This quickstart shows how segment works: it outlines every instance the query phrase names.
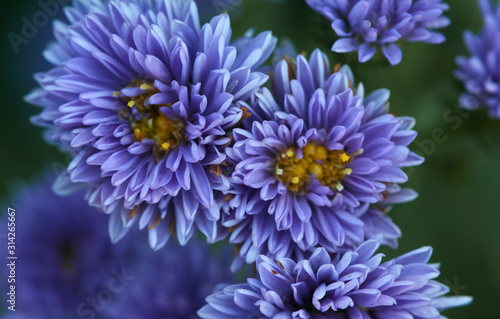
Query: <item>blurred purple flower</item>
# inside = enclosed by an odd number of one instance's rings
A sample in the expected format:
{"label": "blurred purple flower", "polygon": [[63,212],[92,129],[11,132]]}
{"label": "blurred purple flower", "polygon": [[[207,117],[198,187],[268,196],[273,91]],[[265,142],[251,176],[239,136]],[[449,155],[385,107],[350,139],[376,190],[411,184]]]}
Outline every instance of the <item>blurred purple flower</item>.
{"label": "blurred purple flower", "polygon": [[[170,318],[175,319],[196,318],[196,311],[203,306],[205,299],[219,283],[233,283],[234,279],[229,270],[232,252],[228,246],[223,246],[220,253],[212,254],[205,243],[194,241],[182,248],[171,243],[162,254],[148,249],[145,234],[136,230],[118,244],[112,244],[107,234],[107,218],[88,205],[80,192],[62,197],[55,195],[51,190],[52,179],[23,189],[15,200],[13,207],[16,211],[16,288],[16,313],[1,318],[62,319],[99,314],[99,318],[130,318]],[[108,286],[113,279],[113,292]],[[9,267],[2,267],[2,272],[8,271]],[[106,295],[100,296],[102,291],[107,291]],[[4,272],[4,279],[9,275]]]}
{"label": "blurred purple flower", "polygon": [[[138,257],[137,253],[128,249],[129,241],[125,241],[113,246],[107,234],[107,218],[88,205],[84,200],[82,193],[76,193],[66,197],[60,197],[54,194],[51,189],[52,180],[23,188],[13,203],[16,213],[16,277],[16,316],[41,319],[73,318],[77,308],[88,297],[95,297],[112,277],[111,270],[119,271],[127,265],[126,257],[133,259]],[[2,271],[6,271],[8,267],[2,267]]]}
{"label": "blurred purple flower", "polygon": [[460,105],[464,108],[470,110],[475,110],[481,107],[486,107],[491,117],[500,119],[500,48],[498,44],[500,40],[500,7],[494,8],[490,0],[479,0],[484,21],[484,27],[478,36],[469,31],[464,32],[464,41],[470,53],[470,57],[459,56],[456,60],[458,68],[455,72],[455,76],[464,83],[466,90],[460,97]]}
{"label": "blurred purple flower", "polygon": [[138,270],[134,279],[122,294],[117,295],[115,303],[106,310],[106,318],[115,319],[123,318],[125,313],[127,319],[161,319],[165,318],[172,319],[191,319],[200,318],[195,314],[205,303],[205,298],[211,294],[218,285],[222,284],[235,283],[235,278],[229,270],[232,255],[232,251],[228,245],[222,247],[222,251],[217,253],[211,252],[207,244],[194,240],[183,247],[169,243],[165,249],[164,253],[159,253],[149,250],[135,264]]}
{"label": "blurred purple flower", "polygon": [[381,47],[383,54],[393,66],[401,62],[402,52],[397,43],[399,41],[418,41],[437,44],[445,41],[445,37],[440,33],[431,30],[448,26],[450,22],[448,18],[441,15],[450,7],[441,0],[402,0],[398,1],[392,0],[387,1],[373,0],[305,0],[311,7],[332,21],[332,28],[340,38],[333,44],[332,51],[340,53],[358,51],[360,62],[366,62],[372,58],[378,47]]}
{"label": "blurred purple flower", "polygon": [[86,1],[76,0],[73,6],[65,10],[70,25],[56,21],[54,28],[56,40],[45,53],[46,58],[56,66],[51,71],[35,75],[41,87],[27,97],[27,101],[45,108],[32,121],[47,128],[47,139],[73,155],[73,160],[55,187],[63,193],[72,188],[72,183],[82,183],[87,188],[87,201],[110,215],[110,234],[114,242],[120,240],[132,224],[138,221],[140,229],[149,228],[150,246],[156,249],[162,247],[172,235],[183,245],[200,229],[212,243],[224,236],[216,222],[220,219],[219,205],[214,199],[214,191],[227,189],[229,183],[219,167],[226,159],[225,148],[230,141],[226,134],[246,116],[245,108],[252,93],[265,83],[269,76],[255,70],[270,56],[276,41],[268,31],[253,37],[251,33],[231,43],[231,29],[228,15],[219,15],[200,28],[196,4],[189,0],[146,0]]}

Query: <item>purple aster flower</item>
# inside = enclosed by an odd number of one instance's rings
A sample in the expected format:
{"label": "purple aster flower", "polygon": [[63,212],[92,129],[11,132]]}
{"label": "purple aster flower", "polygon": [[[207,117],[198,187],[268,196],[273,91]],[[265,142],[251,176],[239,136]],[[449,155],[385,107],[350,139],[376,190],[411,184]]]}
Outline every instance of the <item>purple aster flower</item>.
{"label": "purple aster flower", "polygon": [[487,107],[489,114],[492,118],[500,118],[500,70],[498,66],[500,57],[500,49],[497,44],[500,37],[500,7],[494,8],[492,4],[489,0],[479,0],[482,11],[484,22],[484,27],[480,34],[476,35],[469,31],[464,32],[464,41],[470,53],[469,57],[460,56],[456,60],[458,67],[454,75],[465,84],[466,92],[460,96],[460,105],[464,108],[470,110],[475,110],[481,107]]}
{"label": "purple aster flower", "polygon": [[196,4],[190,0],[147,0],[77,1],[73,7],[65,8],[69,24],[56,22],[53,29],[57,40],[44,54],[56,67],[35,77],[42,86],[27,97],[28,101],[45,109],[33,119],[35,123],[47,127],[47,139],[72,154],[73,160],[55,187],[65,193],[71,183],[80,183],[86,186],[88,202],[110,214],[110,234],[114,242],[123,237],[131,224],[137,221],[141,229],[149,228],[151,246],[157,250],[173,235],[183,245],[200,229],[212,242],[224,236],[216,222],[220,219],[219,205],[214,198],[214,190],[225,190],[229,182],[220,172],[226,158],[225,147],[230,141],[226,134],[246,116],[247,100],[269,77],[255,70],[270,56],[276,41],[268,31],[254,37],[250,34],[232,43],[230,21],[227,15],[216,16],[208,23],[200,27]]}
{"label": "purple aster flower", "polygon": [[291,259],[286,258],[276,262],[265,256],[259,256],[257,267],[258,275],[256,279],[248,279],[246,284],[232,285],[216,292],[207,298],[207,305],[197,313],[204,319],[239,318],[309,318],[322,319],[331,318],[335,319],[352,318],[367,319],[371,318],[386,319],[402,318],[429,319],[443,319],[439,311],[447,308],[466,305],[473,300],[469,297],[441,297],[450,290],[446,286],[434,280],[440,274],[435,265],[427,264],[433,250],[429,247],[419,249],[381,264],[383,254],[373,255],[380,244],[375,240],[365,242],[355,250],[332,258],[322,247],[315,250],[311,257],[297,262]]}
{"label": "purple aster flower", "polygon": [[[221,283],[233,283],[234,279],[229,269],[232,250],[224,245],[219,253],[211,253],[207,244],[194,240],[184,247],[172,244],[165,248],[165,254],[148,249],[145,234],[136,230],[118,244],[112,244],[107,234],[107,217],[97,213],[95,208],[88,206],[80,192],[60,198],[51,191],[52,179],[23,190],[18,198],[14,201],[16,213],[16,267],[16,311],[14,315],[3,318],[59,319],[96,316],[109,319],[126,317],[130,319],[143,318],[196,318],[196,311],[204,305],[205,298]],[[110,299],[108,292],[111,279],[115,291]],[[8,267],[2,267],[2,271],[8,271]]]}
{"label": "purple aster flower", "polygon": [[[67,197],[59,197],[51,191],[52,179],[23,189],[14,201],[16,234],[16,291],[16,315],[24,315],[28,318],[44,319],[73,318],[77,307],[89,297],[94,297],[112,279],[112,270],[121,271],[126,265],[125,255],[134,260],[138,255],[126,247],[130,242],[124,241],[116,245],[112,244],[107,234],[107,218],[103,215],[97,214],[96,209],[88,206],[80,192]],[[6,271],[7,267],[2,267],[2,271]]]}
{"label": "purple aster flower", "polygon": [[333,44],[332,51],[340,53],[358,51],[360,62],[366,62],[372,58],[378,47],[381,47],[383,54],[393,66],[401,62],[402,52],[397,43],[399,41],[418,41],[436,44],[446,41],[443,35],[433,30],[445,27],[450,23],[449,19],[443,16],[443,12],[449,9],[448,5],[439,0],[402,0],[398,1],[392,0],[385,1],[377,0],[305,0],[311,7],[332,21],[332,28],[340,38]]}
{"label": "purple aster flower", "polygon": [[420,164],[424,159],[409,151],[408,146],[417,135],[412,129],[413,119],[396,117],[388,113],[388,90],[378,90],[365,97],[362,84],[353,89],[354,80],[349,69],[345,67],[338,72],[331,74],[326,56],[316,49],[308,62],[301,54],[294,60],[288,58],[276,64],[272,77],[273,92],[263,89],[255,95],[250,111],[253,115],[254,122],[247,121],[248,130],[234,129],[234,145],[226,151],[230,162],[235,168],[230,179],[232,187],[225,199],[223,223],[231,232],[230,241],[239,245],[239,255],[251,264],[259,254],[274,255],[279,258],[296,254],[298,248],[303,251],[319,245],[334,253],[342,246],[351,247],[376,234],[382,235],[386,244],[400,236],[399,229],[381,211],[387,211],[387,205],[414,199],[417,195],[413,191],[399,188],[398,183],[406,183],[407,177],[400,168]]}

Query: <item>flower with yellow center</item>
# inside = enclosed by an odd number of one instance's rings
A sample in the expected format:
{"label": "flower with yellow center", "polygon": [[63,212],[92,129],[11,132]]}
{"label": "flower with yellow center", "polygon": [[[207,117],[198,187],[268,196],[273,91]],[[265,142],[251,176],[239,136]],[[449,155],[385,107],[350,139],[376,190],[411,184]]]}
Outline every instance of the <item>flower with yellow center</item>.
{"label": "flower with yellow center", "polygon": [[311,142],[304,146],[302,150],[302,156],[300,159],[297,155],[296,149],[292,147],[278,154],[275,172],[277,179],[281,181],[293,192],[300,193],[305,191],[312,175],[322,184],[330,188],[335,191],[341,191],[343,188],[341,181],[343,177],[352,173],[351,169],[345,166],[351,161],[351,157],[344,150],[329,150],[325,147]]}
{"label": "flower with yellow center", "polygon": [[181,120],[174,119],[170,119],[161,112],[160,107],[169,107],[172,105],[161,105],[149,104],[149,99],[154,95],[160,92],[152,83],[144,81],[136,80],[131,83],[130,87],[138,87],[143,93],[137,96],[125,98],[128,110],[124,112],[124,117],[130,121],[134,133],[135,141],[140,142],[144,139],[149,139],[155,142],[154,152],[157,158],[161,159],[184,140],[184,126]]}

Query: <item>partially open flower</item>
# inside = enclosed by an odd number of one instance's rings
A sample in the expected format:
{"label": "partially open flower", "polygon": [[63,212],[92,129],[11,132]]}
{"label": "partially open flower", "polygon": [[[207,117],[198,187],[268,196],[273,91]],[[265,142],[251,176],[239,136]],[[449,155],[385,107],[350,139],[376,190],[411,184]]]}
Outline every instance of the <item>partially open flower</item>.
{"label": "partially open flower", "polygon": [[343,319],[347,318],[366,319],[392,319],[396,318],[421,319],[443,319],[439,311],[451,307],[462,306],[471,302],[471,297],[441,297],[450,290],[446,286],[434,280],[440,274],[435,266],[428,263],[432,251],[431,247],[425,247],[406,254],[395,259],[382,263],[383,254],[374,254],[379,244],[375,239],[362,244],[356,250],[332,257],[322,248],[318,248],[309,258],[301,260],[284,259],[274,261],[264,256],[259,257],[257,263],[258,278],[247,279],[247,283],[228,286],[216,292],[207,298],[207,305],[197,312],[202,319],[242,318]]}
{"label": "partially open flower", "polygon": [[402,56],[402,52],[397,42],[401,41],[435,43],[441,43],[445,41],[445,37],[440,33],[432,30],[446,27],[451,22],[441,14],[448,9],[448,5],[439,0],[400,0],[396,1],[362,0],[305,0],[311,7],[332,21],[332,28],[340,38],[333,44],[332,51],[340,53],[358,51],[359,62],[365,62],[371,59],[379,46],[389,62],[393,65],[400,63]]}

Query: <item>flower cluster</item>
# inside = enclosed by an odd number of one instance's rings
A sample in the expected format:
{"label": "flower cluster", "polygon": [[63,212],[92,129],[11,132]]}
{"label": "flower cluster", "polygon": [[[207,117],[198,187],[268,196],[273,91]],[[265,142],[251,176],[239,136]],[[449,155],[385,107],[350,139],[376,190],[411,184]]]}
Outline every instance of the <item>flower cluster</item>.
{"label": "flower cluster", "polygon": [[297,262],[289,258],[282,259],[277,262],[261,255],[257,262],[258,278],[248,279],[247,283],[227,286],[207,298],[208,304],[197,313],[204,319],[237,318],[331,318],[335,319],[350,318],[370,319],[417,318],[437,319],[444,318],[439,314],[439,310],[469,304],[471,299],[467,297],[441,297],[450,290],[445,286],[433,280],[439,273],[435,266],[428,263],[432,250],[427,246],[381,264],[383,254],[373,254],[380,244],[375,240],[364,242],[355,250],[332,258],[323,248],[319,248],[312,253],[311,257]]}
{"label": "flower cluster", "polygon": [[[63,199],[41,189],[26,194],[26,223],[20,243],[37,242],[34,246],[23,244],[19,252],[28,268],[21,268],[23,295],[27,317],[40,317],[40,313],[56,319],[100,312],[107,318],[194,318],[205,297],[215,290],[198,314],[203,318],[417,318],[443,318],[438,310],[469,303],[469,297],[444,298],[449,288],[433,280],[439,274],[435,265],[428,264],[431,248],[423,248],[382,264],[382,254],[374,254],[380,245],[395,247],[402,232],[387,215],[393,204],[414,200],[417,192],[400,186],[409,179],[402,168],[420,165],[424,160],[409,149],[416,136],[413,119],[389,113],[389,91],[383,88],[365,95],[364,85],[356,83],[349,66],[330,66],[327,56],[317,48],[307,60],[306,54],[290,55],[294,44],[287,43],[275,51],[276,40],[268,30],[256,35],[252,29],[234,41],[229,16],[221,13],[202,25],[195,0],[74,0],[73,6],[64,10],[69,23],[54,23],[55,42],[45,51],[45,58],[54,65],[50,71],[35,75],[40,86],[25,99],[43,109],[32,121],[46,129],[46,139],[71,155],[71,163],[52,185],[60,195],[84,188],[85,192]],[[445,37],[431,29],[445,27],[449,21],[441,15],[448,7],[439,0],[371,1],[307,0],[310,5],[331,19],[335,32],[342,37],[332,48],[339,53],[359,50],[361,63],[371,59],[379,45],[392,65],[400,62],[402,53],[396,43],[400,40],[440,43]],[[113,269],[130,269],[132,282],[103,309],[86,297],[100,294]],[[226,238],[236,249],[232,259],[224,248],[219,259],[191,239],[200,231],[210,244]],[[234,281],[228,269],[235,271],[247,264],[255,264],[257,278],[248,278],[247,283],[217,288],[215,284]],[[144,249],[139,229],[126,236],[134,224],[148,231],[150,249]],[[109,219],[92,211],[87,204],[109,214]],[[273,66],[264,65],[274,52]],[[177,242],[162,250],[171,237]]]}
{"label": "flower cluster", "polygon": [[373,57],[378,47],[382,49],[383,54],[392,65],[399,64],[402,58],[402,51],[396,42],[400,41],[418,41],[436,44],[446,41],[443,35],[433,30],[445,27],[450,23],[448,18],[441,15],[450,7],[441,0],[407,0],[401,1],[391,0],[387,1],[371,0],[338,1],[334,0],[305,0],[311,7],[332,21],[332,28],[340,38],[333,44],[332,51],[341,53],[354,51],[358,51],[360,62],[366,62]]}
{"label": "flower cluster", "polygon": [[[301,54],[295,60],[287,58],[276,64],[271,81],[273,92],[265,88],[255,95],[250,111],[254,116],[245,121],[248,129],[235,129],[233,133],[234,145],[227,150],[228,159],[235,167],[230,180],[232,187],[222,224],[233,229],[229,240],[242,246],[239,253],[249,263],[254,262],[259,253],[269,253],[278,257],[289,256],[291,247],[296,245],[304,251],[318,245],[334,253],[341,247],[353,247],[373,234],[370,222],[365,225],[364,218],[373,219],[374,214],[366,214],[371,205],[402,202],[416,198],[414,191],[399,188],[398,183],[406,183],[407,177],[400,168],[420,164],[423,159],[410,151],[407,147],[417,134],[411,129],[415,121],[409,118],[399,118],[388,113],[388,90],[379,90],[365,96],[363,85],[355,87],[352,74],[347,67],[331,74],[326,56],[317,49],[307,61]],[[386,223],[390,239],[400,232],[383,214],[378,214],[379,223]]]}
{"label": "flower cluster", "polygon": [[484,22],[484,27],[478,36],[469,31],[464,33],[464,41],[468,49],[471,56],[467,57],[461,56],[456,59],[458,66],[455,75],[458,79],[464,83],[466,90],[460,97],[460,105],[469,110],[474,110],[480,107],[487,107],[489,114],[492,118],[500,118],[500,70],[498,67],[498,62],[500,55],[500,49],[497,44],[499,39],[500,29],[500,6],[494,10],[491,0],[480,0]]}
{"label": "flower cluster", "polygon": [[[97,214],[96,209],[87,205],[81,192],[65,197],[58,197],[51,190],[52,179],[24,189],[14,202],[17,218],[16,256],[20,262],[16,262],[17,311],[12,315],[1,318],[19,318],[62,319],[99,313],[106,319],[122,318],[125,313],[129,319],[148,318],[195,318],[196,312],[204,304],[204,300],[219,283],[230,283],[235,281],[229,271],[230,255],[226,248],[216,256],[210,253],[207,244],[192,241],[183,249],[175,245],[168,246],[163,254],[144,248],[147,244],[142,232],[136,231],[116,245],[112,244],[107,235],[107,216]],[[8,267],[2,267],[2,272],[8,271]]]}

